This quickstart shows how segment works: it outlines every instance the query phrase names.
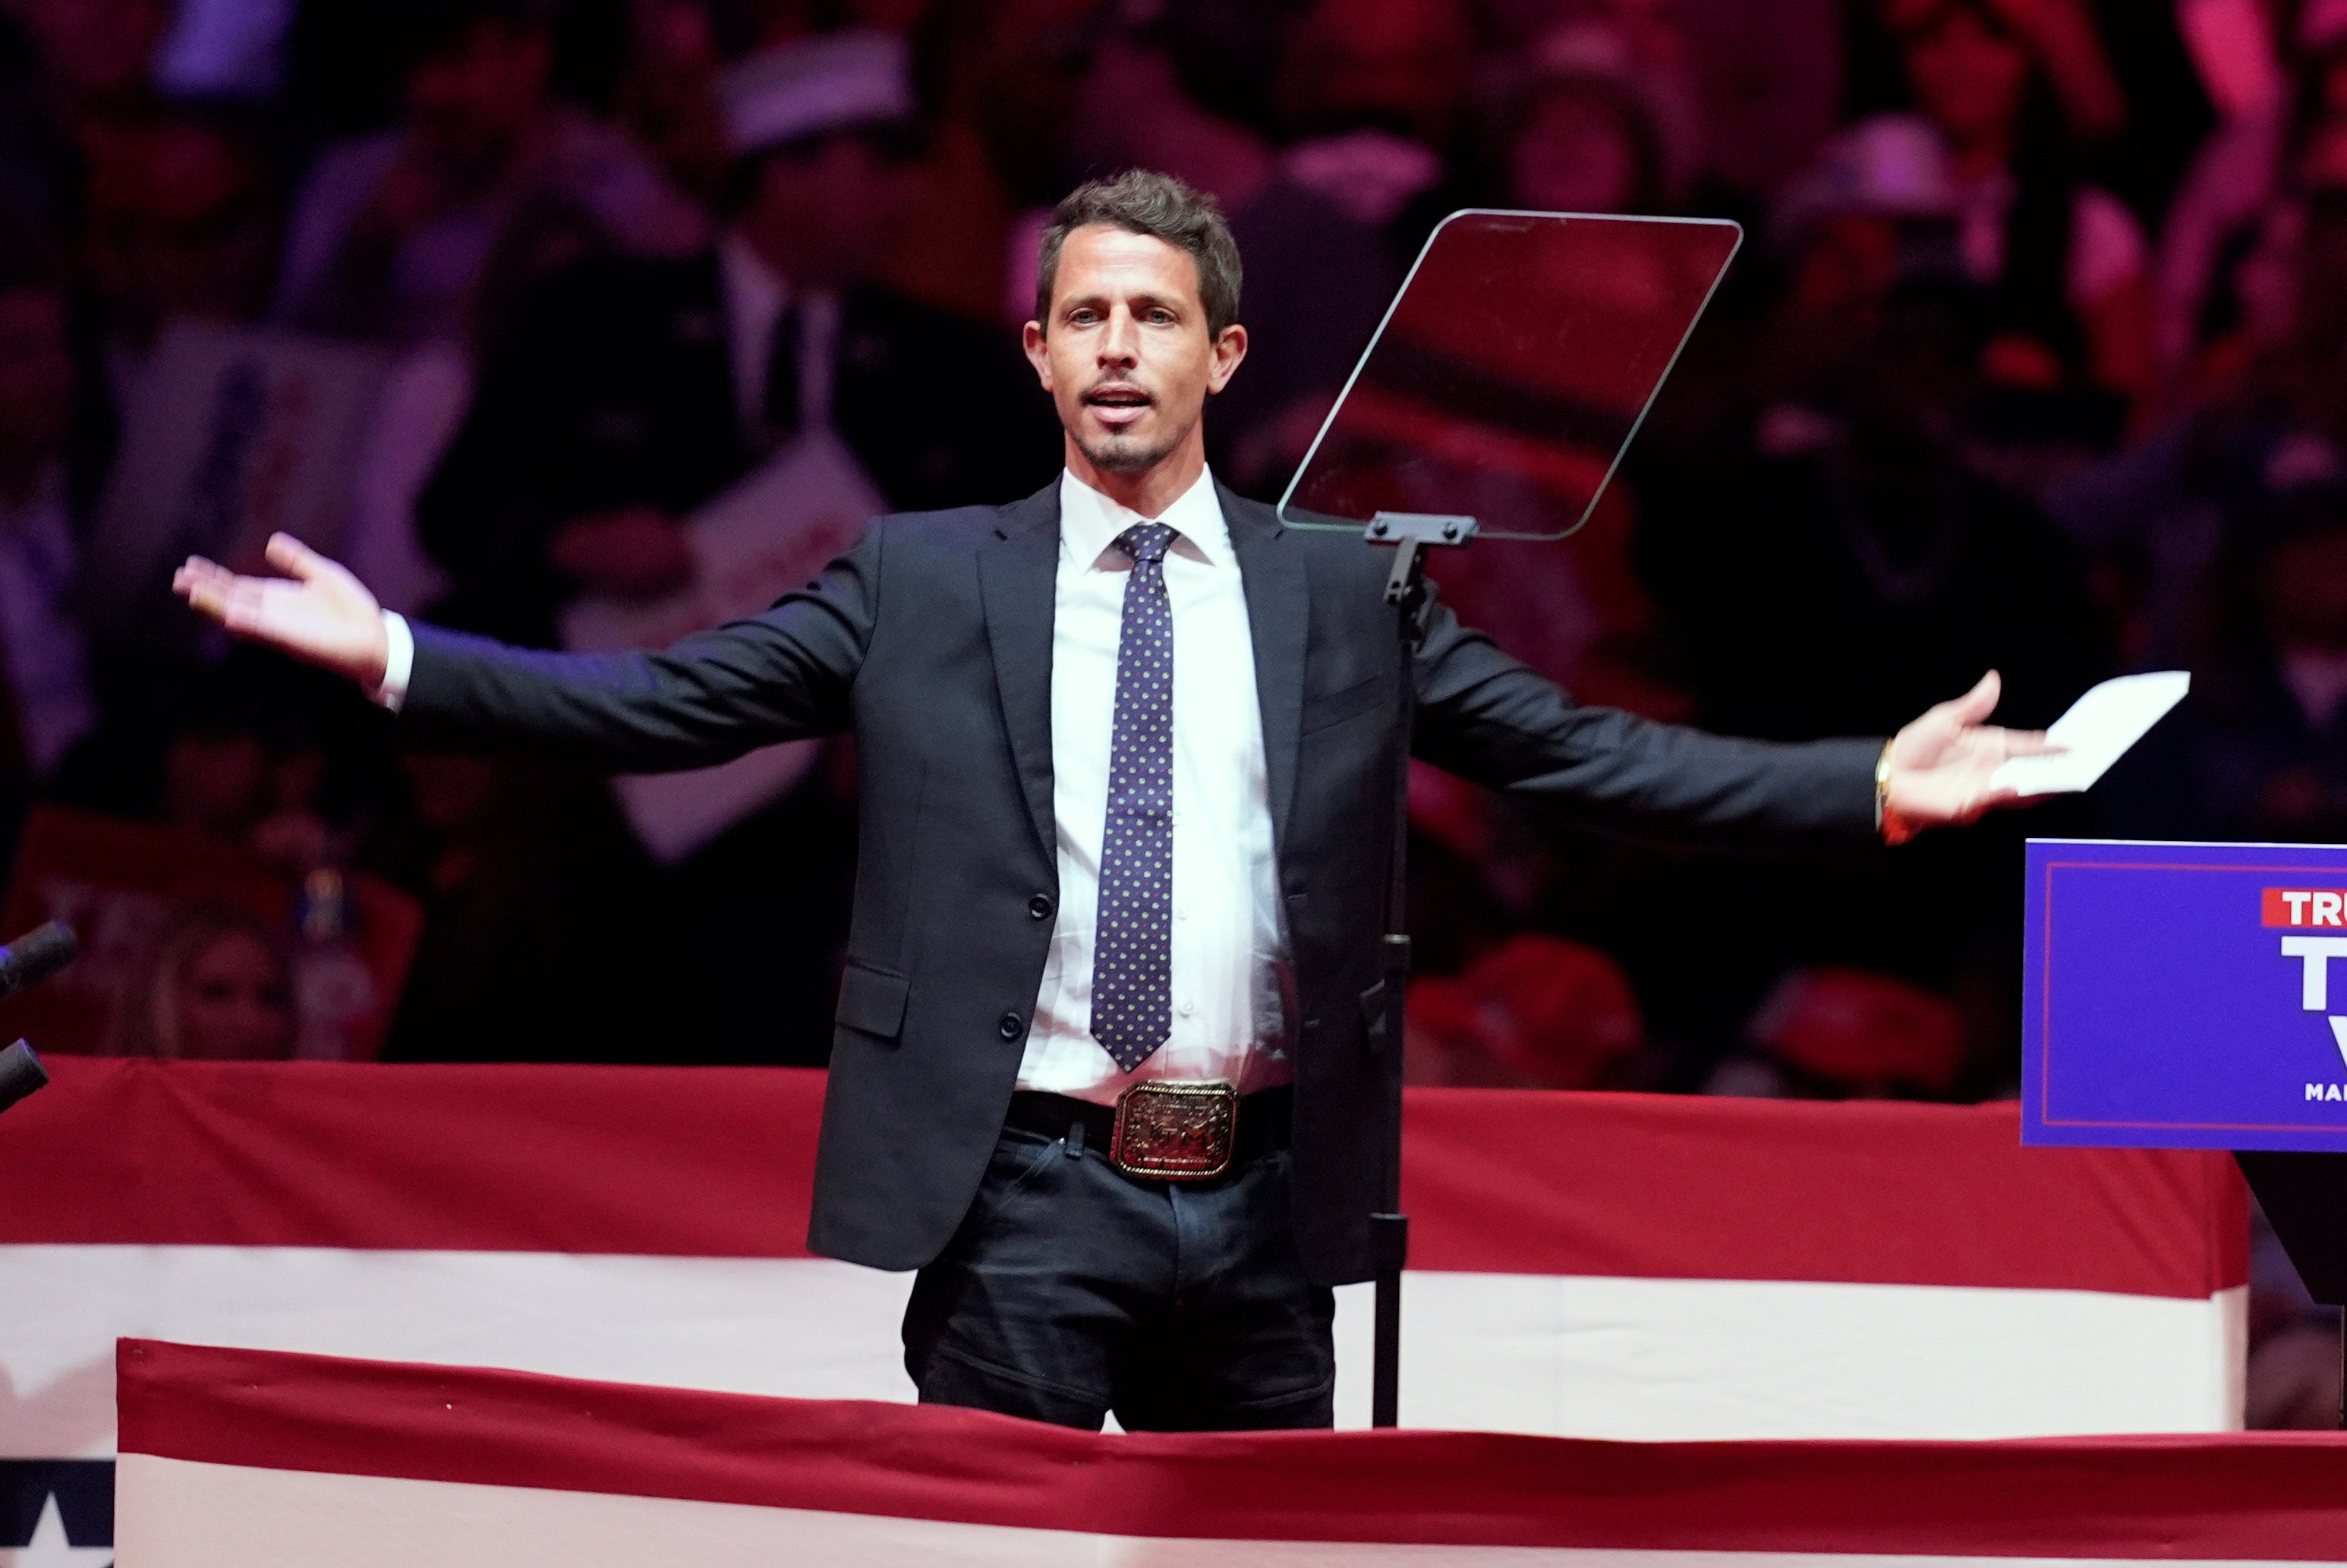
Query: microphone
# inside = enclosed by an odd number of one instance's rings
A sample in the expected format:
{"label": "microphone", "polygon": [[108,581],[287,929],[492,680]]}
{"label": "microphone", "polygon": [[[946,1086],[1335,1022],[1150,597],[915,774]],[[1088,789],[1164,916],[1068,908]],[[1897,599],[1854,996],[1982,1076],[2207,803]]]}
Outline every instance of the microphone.
{"label": "microphone", "polygon": [[63,923],[51,921],[36,928],[0,949],[0,999],[52,977],[75,960],[80,949],[76,933]]}
{"label": "microphone", "polygon": [[48,1083],[48,1076],[38,1058],[25,1040],[20,1040],[0,1052],[0,1112],[4,1112],[23,1099]]}

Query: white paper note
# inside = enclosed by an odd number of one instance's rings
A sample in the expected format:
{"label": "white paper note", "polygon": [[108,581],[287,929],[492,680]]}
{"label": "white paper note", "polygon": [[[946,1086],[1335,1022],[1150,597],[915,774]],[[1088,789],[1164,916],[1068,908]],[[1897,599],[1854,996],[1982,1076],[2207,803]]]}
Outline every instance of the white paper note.
{"label": "white paper note", "polygon": [[2085,791],[2188,693],[2190,677],[2188,671],[2171,671],[2125,676],[2102,682],[2086,692],[2047,732],[2048,741],[2063,749],[2059,753],[2012,758],[2001,764],[1991,778],[1993,787],[2014,789],[2025,796]]}

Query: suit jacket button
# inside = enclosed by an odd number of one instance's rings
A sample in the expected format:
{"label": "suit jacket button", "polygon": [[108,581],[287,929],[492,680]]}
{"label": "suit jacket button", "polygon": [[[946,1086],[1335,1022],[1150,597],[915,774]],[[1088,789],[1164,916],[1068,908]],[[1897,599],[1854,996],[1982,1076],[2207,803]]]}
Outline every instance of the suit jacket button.
{"label": "suit jacket button", "polygon": [[1047,918],[1051,915],[1054,906],[1051,897],[1046,894],[1039,893],[1030,897],[1028,904],[1029,912],[1033,918],[1040,920]]}
{"label": "suit jacket button", "polygon": [[1017,1039],[1022,1031],[1023,1024],[1020,1016],[1015,1012],[1006,1012],[999,1020],[999,1029],[1000,1034],[1006,1040]]}

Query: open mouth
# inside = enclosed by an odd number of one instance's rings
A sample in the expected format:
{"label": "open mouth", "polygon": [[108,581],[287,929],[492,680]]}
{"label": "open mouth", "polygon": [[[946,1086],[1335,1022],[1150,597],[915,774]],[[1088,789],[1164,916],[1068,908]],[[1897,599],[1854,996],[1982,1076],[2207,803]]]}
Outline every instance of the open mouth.
{"label": "open mouth", "polygon": [[1083,395],[1082,401],[1100,423],[1112,428],[1122,428],[1136,423],[1154,401],[1144,390],[1130,384],[1112,384],[1092,387]]}

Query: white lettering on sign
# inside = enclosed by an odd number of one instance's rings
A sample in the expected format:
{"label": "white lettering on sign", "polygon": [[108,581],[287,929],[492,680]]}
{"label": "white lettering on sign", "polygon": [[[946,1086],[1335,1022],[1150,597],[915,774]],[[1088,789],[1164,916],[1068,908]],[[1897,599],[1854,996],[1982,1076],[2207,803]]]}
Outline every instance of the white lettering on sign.
{"label": "white lettering on sign", "polygon": [[2309,1102],[2342,1102],[2342,1086],[2336,1083],[2327,1084],[2309,1082],[2304,1085],[2304,1099]]}
{"label": "white lettering on sign", "polygon": [[2298,958],[2302,960],[2301,1005],[2305,1011],[2327,1011],[2327,961],[2333,958],[2347,958],[2347,938],[2284,937],[2280,940],[2280,956]]}
{"label": "white lettering on sign", "polygon": [[2290,907],[2290,925],[2296,926],[2306,924],[2304,907],[2311,896],[2309,892],[2283,890],[2279,896]]}

